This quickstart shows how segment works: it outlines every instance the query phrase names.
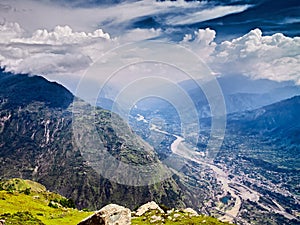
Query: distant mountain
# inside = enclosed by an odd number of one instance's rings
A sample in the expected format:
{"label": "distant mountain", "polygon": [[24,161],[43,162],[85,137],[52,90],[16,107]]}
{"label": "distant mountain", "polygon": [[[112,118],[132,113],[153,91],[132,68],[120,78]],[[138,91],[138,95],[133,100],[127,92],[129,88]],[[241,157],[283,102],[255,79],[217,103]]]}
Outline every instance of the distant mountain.
{"label": "distant mountain", "polygon": [[[171,207],[194,203],[198,204],[201,200],[197,195],[193,196],[188,192],[177,176],[172,177],[157,184],[139,187],[120,185],[102,177],[90,166],[90,162],[83,157],[78,145],[74,140],[72,127],[74,122],[72,112],[75,103],[79,103],[82,110],[89,109],[91,106],[73,96],[69,91],[59,84],[50,82],[40,76],[18,75],[5,73],[1,69],[0,77],[0,177],[5,178],[17,177],[34,180],[41,183],[51,190],[70,198],[74,199],[78,207],[95,209],[112,202],[117,202],[131,208],[151,200],[155,200]],[[153,149],[132,132],[128,125],[118,116],[114,114],[114,120],[110,119],[113,114],[108,111],[96,108],[92,117],[100,138],[103,142],[103,148],[120,161],[135,165],[141,163],[148,165],[160,162]],[[79,127],[80,140],[84,143],[87,134],[83,127]],[[130,175],[123,171],[125,177]],[[86,135],[80,135],[81,131]]]}
{"label": "distant mountain", "polygon": [[[300,95],[300,87],[296,85],[291,82],[277,82],[269,80],[264,79],[260,80],[254,80],[244,76],[238,75],[231,75],[217,78],[221,90],[224,97],[226,107],[226,111],[228,114],[236,112],[241,112],[243,111],[256,109],[298,95]],[[189,95],[195,104],[198,110],[200,115],[205,116],[209,116],[209,104],[207,100],[204,92],[198,86],[196,82],[192,80],[187,80],[180,83],[179,84]]]}
{"label": "distant mountain", "polygon": [[234,129],[240,133],[251,134],[259,134],[267,136],[276,136],[282,140],[287,139],[294,143],[300,144],[300,119],[299,115],[300,109],[300,96],[296,96],[289,99],[266,106],[256,110],[251,111],[247,111],[242,113],[233,114],[228,117],[228,125],[229,129]]}
{"label": "distant mountain", "polygon": [[[231,114],[227,116],[227,124],[226,131],[222,146],[215,159],[215,163],[227,168],[232,180],[244,185],[260,194],[259,201],[252,199],[243,202],[240,217],[247,218],[249,222],[255,217],[258,224],[267,224],[269,219],[270,224],[299,224],[299,219],[298,215],[300,207],[299,201],[300,197],[299,178],[300,180],[300,126],[300,96],[297,96],[254,110],[245,111]],[[278,203],[285,211],[290,213],[294,216],[288,217],[285,214],[282,218],[277,214],[259,207],[256,203],[261,203],[268,199]]]}
{"label": "distant mountain", "polygon": [[[217,78],[223,95],[227,115],[234,113],[237,113],[254,110],[295,96],[300,95],[300,87],[290,82],[278,82],[267,80],[254,80],[244,76],[233,75]],[[145,135],[141,135],[147,128],[148,124],[140,122],[141,121],[136,122],[137,115],[142,115],[149,122],[154,118],[160,118],[164,121],[168,131],[172,133],[180,134],[181,124],[179,113],[182,113],[181,109],[162,99],[153,97],[154,98],[146,98],[139,102],[131,112],[131,125],[136,132],[145,138]],[[201,125],[210,124],[210,122],[204,118],[211,118],[211,113],[210,104],[207,99],[205,94],[195,81],[191,80],[186,80],[178,83],[178,86],[183,89],[190,99],[195,104],[189,104],[190,111],[195,109],[197,110]],[[179,96],[181,95],[175,97],[182,102],[186,102],[186,96]],[[191,124],[194,118],[183,118],[186,119],[191,119]],[[172,89],[168,91],[172,94]],[[212,101],[215,96],[211,96]],[[105,101],[103,101],[103,106],[105,106]],[[206,86],[210,84],[202,84]],[[110,103],[111,106],[114,103]]]}
{"label": "distant mountain", "polygon": [[[295,196],[300,194],[298,185],[300,166],[300,120],[299,116],[300,110],[300,96],[296,96],[255,110],[231,114],[228,117],[225,139],[222,149],[219,153],[219,157],[236,157],[236,167],[238,164],[240,168],[248,168],[239,164],[246,163],[242,160],[246,160],[258,167],[264,175],[268,171],[276,172],[276,176],[288,176],[289,182],[284,183],[285,187],[289,189]],[[274,179],[270,174],[265,177]],[[235,160],[231,159],[230,165]]]}

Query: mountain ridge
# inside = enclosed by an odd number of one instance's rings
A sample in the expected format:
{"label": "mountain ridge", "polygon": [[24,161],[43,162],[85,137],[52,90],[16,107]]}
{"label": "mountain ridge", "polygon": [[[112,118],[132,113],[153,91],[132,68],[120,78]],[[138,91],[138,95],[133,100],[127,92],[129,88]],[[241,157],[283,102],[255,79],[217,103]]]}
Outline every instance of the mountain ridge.
{"label": "mountain ridge", "polygon": [[[153,164],[162,165],[155,153],[141,138],[136,135],[120,117],[106,110],[91,106],[71,94],[67,89],[56,83],[51,83],[45,79],[37,76],[7,74],[2,72],[0,79],[0,86],[7,87],[0,92],[0,108],[1,112],[0,119],[0,177],[7,178],[17,177],[33,180],[43,184],[50,190],[56,192],[73,199],[79,208],[86,208],[95,209],[112,202],[117,201],[127,207],[133,208],[147,201],[155,200],[171,207],[182,207],[186,205],[191,206],[195,204],[201,204],[202,198],[210,193],[191,193],[176,174],[158,183],[141,186],[129,186],[117,183],[99,174],[89,163],[88,159],[84,157],[78,144],[86,142],[86,135],[84,126],[77,127],[77,134],[80,135],[79,142],[74,141],[74,131],[73,116],[75,104],[79,105],[77,109],[84,113],[88,110],[91,114],[84,115],[83,120],[87,119],[92,121],[96,129],[97,134],[102,142],[102,147],[118,161],[113,168],[119,168],[120,162],[132,165],[140,163],[147,166]],[[104,168],[110,167],[110,162],[105,162]],[[62,96],[62,106],[59,105],[60,100],[59,96]],[[123,177],[126,177],[126,171],[121,171]],[[22,96],[24,90],[28,92]],[[58,90],[55,95],[56,86]],[[12,82],[17,80],[20,82]]]}

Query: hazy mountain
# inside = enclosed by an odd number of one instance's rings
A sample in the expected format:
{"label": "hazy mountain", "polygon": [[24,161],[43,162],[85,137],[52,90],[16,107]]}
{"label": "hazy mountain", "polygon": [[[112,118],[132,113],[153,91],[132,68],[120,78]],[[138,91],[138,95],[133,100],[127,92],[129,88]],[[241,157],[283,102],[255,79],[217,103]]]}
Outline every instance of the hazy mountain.
{"label": "hazy mountain", "polygon": [[[290,98],[296,95],[300,95],[300,87],[296,85],[291,82],[277,82],[264,79],[256,80],[243,76],[234,75],[230,76],[226,76],[218,78],[217,79],[225,101],[226,109],[227,113],[239,112],[256,109],[261,107],[275,103],[285,99]],[[209,110],[209,105],[205,95],[202,90],[198,86],[195,81],[187,80],[180,83],[179,84],[189,95],[195,104],[201,116],[204,110]]]}
{"label": "hazy mountain", "polygon": [[[300,87],[290,82],[277,82],[269,80],[254,80],[244,76],[236,76],[228,76],[217,78],[223,96],[227,114],[238,112],[242,112],[257,109],[292,97],[300,94]],[[149,121],[153,118],[161,118],[169,123],[176,125],[179,130],[180,119],[178,114],[180,110],[166,101],[158,98],[145,98],[137,104],[135,109],[132,110],[132,116],[135,118],[138,114],[143,116]],[[187,80],[181,82],[178,84],[186,93],[194,104],[189,105],[190,109],[196,109],[198,112],[199,119],[211,117],[210,106],[205,94],[195,81],[191,80]],[[138,125],[133,123],[134,130],[139,130]],[[182,98],[182,102],[186,101],[184,96],[177,96],[178,99]],[[210,84],[202,84],[206,86]],[[169,90],[170,94],[173,90]]]}
{"label": "hazy mountain", "polygon": [[228,127],[237,130],[241,133],[250,134],[259,134],[266,137],[275,136],[283,141],[285,138],[296,144],[300,144],[299,138],[300,132],[300,120],[299,116],[300,108],[300,96],[295,96],[295,97],[272,104],[253,111],[247,111],[242,113],[230,115],[228,119]]}

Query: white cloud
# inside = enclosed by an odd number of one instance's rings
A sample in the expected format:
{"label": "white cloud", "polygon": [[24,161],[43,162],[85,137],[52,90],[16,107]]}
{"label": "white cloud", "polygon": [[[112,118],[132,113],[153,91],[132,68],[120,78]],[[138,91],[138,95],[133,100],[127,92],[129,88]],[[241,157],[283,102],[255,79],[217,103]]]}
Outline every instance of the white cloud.
{"label": "white cloud", "polygon": [[[245,10],[250,6],[219,6],[207,5],[207,2],[198,2],[188,3],[184,1],[170,2],[156,2],[148,1],[126,2],[113,6],[104,6],[96,8],[68,8],[35,1],[3,0],[0,6],[0,21],[4,21],[0,25],[0,65],[8,70],[20,73],[32,73],[50,76],[54,74],[78,74],[87,68],[102,53],[112,48],[124,43],[167,36],[162,29],[129,29],[125,27],[133,20],[145,16],[164,14],[168,17],[171,24],[185,24],[197,22]],[[207,62],[214,72],[221,74],[242,74],[254,78],[265,78],[279,81],[292,80],[300,84],[300,37],[291,38],[286,37],[282,34],[275,34],[271,36],[264,36],[258,28],[239,38],[217,44],[215,41],[216,35],[215,31],[208,28],[198,30],[191,34],[187,34],[180,43],[194,51]],[[111,29],[115,38],[99,28],[99,25]],[[6,21],[17,21],[12,23]]]}
{"label": "white cloud", "polygon": [[121,27],[130,24],[130,21],[141,17],[153,15],[166,12],[172,12],[184,9],[198,7],[202,5],[202,3],[192,3],[190,4],[181,2],[177,3],[168,3],[148,1],[131,1],[109,6],[109,5],[90,8],[81,8],[63,7],[58,4],[43,1],[23,0],[2,0],[3,10],[1,11],[0,20],[14,21],[18,23],[27,30],[32,32],[40,28],[51,29],[58,25],[67,24],[75,30],[86,31],[91,31],[100,26],[111,33],[114,32],[124,31],[125,30]]}
{"label": "white cloud", "polygon": [[209,28],[205,28],[207,29],[200,29],[192,34],[186,34],[183,39],[180,43],[181,44],[186,47],[190,49],[199,55],[204,60],[209,58],[210,56],[214,51],[217,44],[214,41],[214,40],[216,36],[216,32]]}
{"label": "white cloud", "polygon": [[299,84],[300,84],[300,37],[295,37],[293,38],[287,37],[280,33],[275,34],[271,36],[263,36],[261,30],[257,29],[251,31],[247,34],[239,38],[224,42],[217,46],[213,54],[211,56],[210,66],[222,74],[230,73],[246,75],[256,79],[263,78],[279,81],[283,81],[292,80]]}
{"label": "white cloud", "polygon": [[219,44],[214,43],[216,35],[215,31],[208,28],[204,30],[200,29],[192,34],[186,34],[180,43],[198,54],[210,67],[215,73],[222,76],[226,75],[239,74],[247,76],[253,79],[268,79],[281,82],[282,81],[293,81],[300,85],[300,37],[295,37],[293,38],[287,37],[280,33],[277,33],[271,36],[263,36],[260,29],[253,30],[241,37],[229,41],[225,41]]}
{"label": "white cloud", "polygon": [[149,39],[156,38],[160,37],[163,33],[161,29],[153,29],[155,28],[147,29],[142,29],[138,28],[136,29],[130,30],[126,32],[124,32],[124,34],[118,37],[117,40],[122,43],[137,41],[145,40]]}
{"label": "white cloud", "polygon": [[205,21],[217,18],[236,13],[242,12],[246,10],[250,7],[252,6],[248,5],[238,5],[236,6],[218,6],[211,8],[205,9],[184,15],[181,15],[168,18],[167,23],[170,25],[183,25],[199,23]]}
{"label": "white cloud", "polygon": [[2,23],[4,24],[0,24],[0,43],[6,43],[12,39],[21,37],[24,32],[23,30],[18,23]]}
{"label": "white cloud", "polygon": [[180,25],[204,21],[243,11],[250,7],[249,5],[225,6],[216,6],[211,2],[203,1],[187,2],[183,0],[177,1],[171,1],[159,2],[147,0],[141,1],[125,1],[119,4],[95,6],[91,8],[81,8],[63,7],[59,4],[47,1],[19,0],[2,0],[3,9],[0,16],[0,21],[3,20],[17,22],[26,30],[32,32],[38,29],[52,29],[59,25],[67,25],[71,27],[76,31],[81,31],[90,32],[100,27],[112,34],[119,35],[125,31],[131,26],[133,21],[149,16],[165,15],[164,18],[160,17],[162,24],[167,23],[167,24]]}
{"label": "white cloud", "polygon": [[6,68],[6,70],[18,73],[25,73],[46,75],[55,74],[78,74],[85,69],[102,53],[106,51],[117,43],[111,39],[109,34],[105,33],[100,29],[90,33],[86,32],[75,32],[68,26],[56,26],[53,31],[42,30],[38,30],[30,36],[16,23],[5,23],[0,26],[0,66]]}
{"label": "white cloud", "polygon": [[108,33],[104,33],[103,30],[99,29],[93,32],[94,33],[77,32],[73,32],[73,30],[68,26],[56,26],[53,31],[49,32],[45,29],[41,30],[37,30],[30,38],[25,38],[13,39],[12,42],[16,43],[18,42],[26,44],[26,43],[31,44],[43,44],[56,45],[71,44],[75,44],[84,42],[88,42],[96,38],[101,38],[109,40],[110,39],[110,35]]}

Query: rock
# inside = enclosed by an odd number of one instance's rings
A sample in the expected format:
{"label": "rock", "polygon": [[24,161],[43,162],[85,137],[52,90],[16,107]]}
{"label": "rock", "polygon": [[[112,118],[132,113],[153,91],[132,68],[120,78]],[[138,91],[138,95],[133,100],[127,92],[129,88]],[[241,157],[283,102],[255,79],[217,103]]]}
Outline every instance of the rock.
{"label": "rock", "polygon": [[187,208],[182,211],[185,213],[187,213],[191,216],[198,216],[198,214],[194,209],[190,208]]}
{"label": "rock", "polygon": [[146,212],[150,210],[157,210],[161,213],[165,213],[164,212],[154,201],[150,201],[152,202],[149,202],[145,204],[138,208],[136,214],[137,216],[141,216]]}
{"label": "rock", "polygon": [[109,204],[93,214],[93,215],[85,219],[78,224],[79,225],[130,225],[131,223],[131,211],[125,207],[114,204]]}
{"label": "rock", "polygon": [[152,216],[151,217],[150,223],[154,223],[159,222],[163,220],[164,219],[160,216],[159,216],[154,215]]}
{"label": "rock", "polygon": [[167,211],[167,214],[170,215],[171,214],[175,211],[174,208],[172,209]]}
{"label": "rock", "polygon": [[180,217],[182,215],[178,214],[174,214],[173,217],[176,218]]}
{"label": "rock", "polygon": [[5,225],[5,220],[0,220],[0,225]]}

